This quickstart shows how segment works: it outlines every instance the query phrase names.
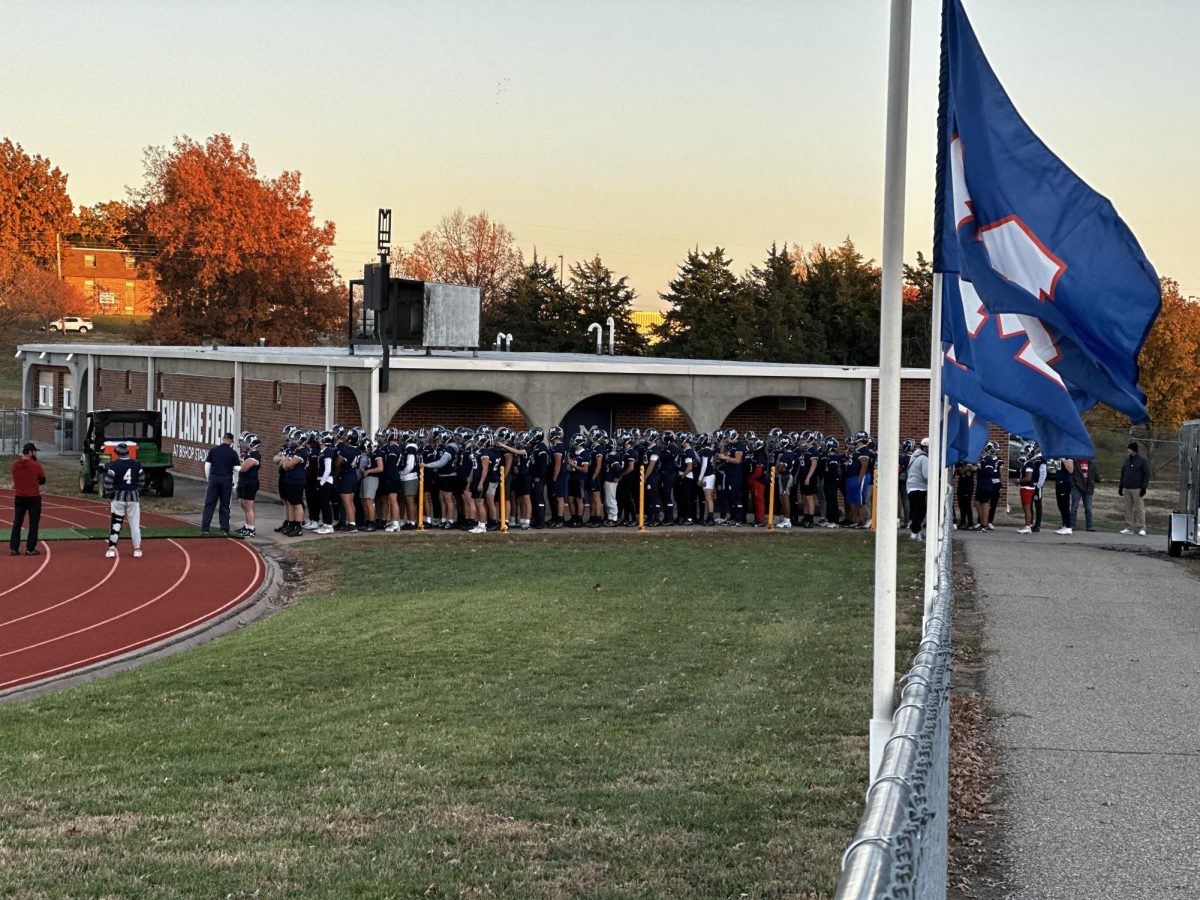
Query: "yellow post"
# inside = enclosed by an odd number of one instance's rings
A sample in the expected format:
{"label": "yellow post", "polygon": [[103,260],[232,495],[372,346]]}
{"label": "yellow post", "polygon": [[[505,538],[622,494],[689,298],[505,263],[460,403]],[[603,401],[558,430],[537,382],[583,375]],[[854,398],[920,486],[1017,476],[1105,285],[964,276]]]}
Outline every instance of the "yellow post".
{"label": "yellow post", "polygon": [[638,508],[638,532],[644,532],[645,528],[644,520],[645,504],[645,467],[643,464],[640,468],[640,484]]}
{"label": "yellow post", "polygon": [[501,533],[506,533],[508,530],[506,506],[506,486],[505,479],[506,475],[505,468],[502,464],[500,468],[499,495],[500,497],[499,504],[500,528]]}
{"label": "yellow post", "polygon": [[418,513],[417,530],[424,531],[424,497],[425,493],[424,489],[425,471],[423,464],[419,469]]}
{"label": "yellow post", "polygon": [[876,530],[876,521],[877,499],[878,485],[874,481],[872,485],[871,502],[871,529],[872,531]]}
{"label": "yellow post", "polygon": [[772,530],[775,526],[774,519],[774,494],[776,482],[776,466],[772,465],[770,472],[770,493],[768,499],[768,530]]}

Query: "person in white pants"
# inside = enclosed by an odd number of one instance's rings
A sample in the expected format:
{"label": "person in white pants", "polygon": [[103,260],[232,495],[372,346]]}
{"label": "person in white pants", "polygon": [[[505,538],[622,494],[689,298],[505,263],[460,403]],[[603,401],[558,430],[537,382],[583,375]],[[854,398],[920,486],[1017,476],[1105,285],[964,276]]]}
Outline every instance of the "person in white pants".
{"label": "person in white pants", "polygon": [[144,469],[136,459],[130,457],[128,444],[122,441],[115,449],[116,458],[104,471],[104,496],[110,500],[111,523],[106,558],[117,558],[117,545],[124,522],[128,522],[133,546],[133,557],[142,558],[140,520],[140,493],[144,489],[146,477]]}

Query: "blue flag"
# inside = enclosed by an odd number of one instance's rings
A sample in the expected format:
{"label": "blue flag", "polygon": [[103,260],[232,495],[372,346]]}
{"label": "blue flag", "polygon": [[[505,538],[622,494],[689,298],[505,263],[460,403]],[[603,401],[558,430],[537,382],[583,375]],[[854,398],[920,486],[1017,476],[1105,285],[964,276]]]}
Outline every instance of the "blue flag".
{"label": "blue flag", "polygon": [[948,412],[946,442],[946,464],[951,467],[961,461],[974,462],[980,458],[989,435],[988,423],[984,418],[961,404],[952,403]]}
{"label": "blue flag", "polygon": [[946,0],[944,8],[934,260],[934,271],[959,274],[973,285],[988,312],[1019,314],[1040,320],[1054,349],[1045,357],[1060,377],[1080,410],[1102,401],[1138,422],[1148,419],[1143,392],[1138,387],[1138,355],[1162,304],[1158,277],[1133,236],[1107,199],[1095,192],[1048,149],[1021,118],[986,60],[959,0]]}
{"label": "blue flag", "polygon": [[943,366],[943,391],[948,398],[1012,433],[1036,438],[1048,456],[1093,457],[1094,447],[1066,384],[1052,366],[1054,346],[1038,319],[1011,313],[998,314],[988,311],[971,284],[950,273],[943,277],[942,319],[945,359]]}

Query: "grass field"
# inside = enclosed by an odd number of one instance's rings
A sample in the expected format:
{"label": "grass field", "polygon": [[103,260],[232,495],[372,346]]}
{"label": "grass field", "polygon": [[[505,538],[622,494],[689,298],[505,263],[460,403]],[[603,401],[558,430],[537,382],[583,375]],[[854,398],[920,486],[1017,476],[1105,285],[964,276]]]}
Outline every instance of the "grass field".
{"label": "grass field", "polygon": [[[0,710],[0,894],[20,896],[180,896],[823,897],[835,889],[839,857],[860,816],[865,779],[872,612],[872,536],[868,534],[619,535],[591,544],[583,535],[481,544],[439,536],[390,551],[354,538],[305,548],[298,562],[308,573],[309,595],[270,618],[189,653],[87,686]],[[901,586],[917,578],[919,545],[901,545]],[[911,651],[919,611],[905,603],[901,663]]]}

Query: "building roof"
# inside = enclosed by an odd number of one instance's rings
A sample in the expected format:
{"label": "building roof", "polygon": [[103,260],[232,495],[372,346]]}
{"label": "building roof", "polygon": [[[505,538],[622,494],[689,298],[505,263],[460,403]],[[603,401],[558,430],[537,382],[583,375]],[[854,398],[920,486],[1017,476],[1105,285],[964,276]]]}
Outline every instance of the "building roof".
{"label": "building roof", "polygon": [[[832,378],[879,378],[879,366],[848,366],[667,358],[648,356],[618,356],[572,353],[527,353],[486,350],[470,351],[403,349],[390,354],[391,370],[422,369],[505,371],[516,369],[552,372],[642,372],[649,374]],[[376,368],[381,362],[380,348],[356,346],[353,356],[344,348],[326,347],[165,346],[110,343],[89,343],[73,341],[19,345],[18,351],[28,354],[69,354],[108,357],[145,357],[206,360],[260,364],[281,364],[354,368]],[[900,371],[903,378],[929,378],[929,369],[913,368]]]}

